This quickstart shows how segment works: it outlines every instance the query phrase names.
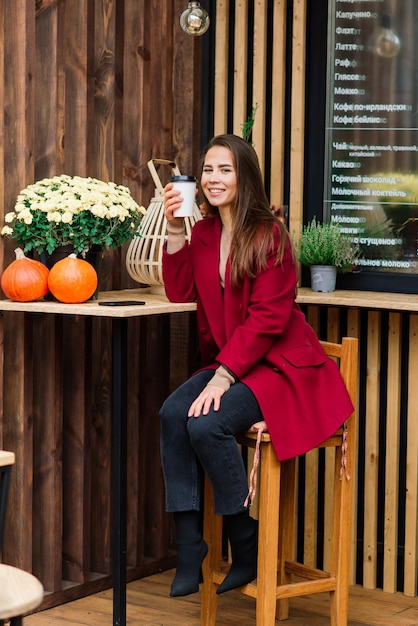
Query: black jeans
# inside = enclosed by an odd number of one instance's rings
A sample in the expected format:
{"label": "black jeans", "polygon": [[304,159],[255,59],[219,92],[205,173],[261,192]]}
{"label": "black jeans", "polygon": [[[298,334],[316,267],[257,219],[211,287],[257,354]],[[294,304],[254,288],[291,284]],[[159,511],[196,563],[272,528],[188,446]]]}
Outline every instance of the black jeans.
{"label": "black jeans", "polygon": [[173,512],[200,510],[202,495],[204,471],[212,484],[216,514],[231,515],[244,511],[244,502],[248,492],[247,475],[240,450],[235,439],[235,435],[248,429],[253,424],[263,419],[259,406],[252,392],[242,382],[234,383],[222,397],[219,411],[210,410],[210,412],[197,418],[187,416],[189,407],[213,376],[213,370],[205,370],[191,377],[167,398],[160,411],[161,429],[161,457],[166,490],[166,511]]}

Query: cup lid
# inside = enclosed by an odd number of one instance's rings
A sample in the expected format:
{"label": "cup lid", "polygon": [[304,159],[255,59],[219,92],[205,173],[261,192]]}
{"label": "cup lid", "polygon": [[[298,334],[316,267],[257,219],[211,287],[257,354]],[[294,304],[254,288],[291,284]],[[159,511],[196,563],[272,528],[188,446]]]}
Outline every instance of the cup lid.
{"label": "cup lid", "polygon": [[170,177],[169,182],[196,182],[196,178],[192,176],[184,175],[174,175]]}

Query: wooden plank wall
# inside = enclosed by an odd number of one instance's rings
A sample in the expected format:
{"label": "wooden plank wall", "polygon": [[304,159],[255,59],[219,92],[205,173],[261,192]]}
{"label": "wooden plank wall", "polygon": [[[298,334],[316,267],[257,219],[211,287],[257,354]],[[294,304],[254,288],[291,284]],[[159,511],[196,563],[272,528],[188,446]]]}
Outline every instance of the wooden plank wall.
{"label": "wooden plank wall", "polygon": [[[17,193],[30,182],[60,173],[96,177],[128,185],[136,201],[147,206],[155,191],[146,163],[151,157],[175,160],[182,171],[195,171],[199,152],[200,106],[199,81],[190,80],[200,69],[201,40],[185,35],[177,22],[185,6],[184,0],[5,0],[0,3],[0,157],[0,219],[13,208]],[[0,319],[0,444],[15,451],[3,560],[33,572],[43,580],[49,605],[110,585],[111,564],[110,511],[111,443],[111,331],[109,322],[67,317],[9,314]],[[170,389],[188,374],[191,366],[187,344],[192,317],[129,321],[129,508],[128,557],[131,578],[174,565],[169,518],[165,514],[159,455],[157,410]],[[101,290],[136,286],[128,277],[124,262],[124,249],[105,253],[100,280]],[[1,240],[0,245],[0,269],[13,259],[13,242]],[[172,346],[177,359],[170,362],[168,345]]]}
{"label": "wooden plank wall", "polygon": [[[416,417],[417,398],[416,381],[418,362],[417,316],[404,313],[350,310],[310,306],[306,311],[309,320],[322,339],[338,340],[345,334],[360,337],[361,366],[358,440],[357,445],[358,471],[354,477],[356,497],[353,520],[351,583],[361,583],[366,589],[381,588],[389,592],[401,591],[408,596],[416,596],[418,583],[418,429]],[[217,1],[215,80],[215,132],[241,132],[241,125],[248,112],[247,101],[258,106],[252,139],[263,169],[271,203],[280,207],[284,201],[284,154],[286,123],[290,124],[290,154],[289,230],[298,233],[303,220],[305,44],[307,0],[259,0],[252,16],[248,2]],[[328,566],[330,555],[329,513],[333,505],[329,495],[332,467],[331,454],[314,451],[301,460],[299,471],[298,524],[300,531],[297,549],[310,563]],[[286,40],[287,24],[291,30],[291,59],[287,59],[291,80],[290,116],[287,121],[284,112],[286,77]],[[271,97],[267,98],[266,84],[266,67],[270,72],[267,79],[271,81]],[[229,21],[232,25],[234,45],[228,45]],[[274,24],[274,37],[268,35],[268,21]],[[233,96],[232,119],[228,114]],[[232,55],[233,62],[228,64],[228,55]],[[293,9],[289,15],[287,7],[292,5]]]}

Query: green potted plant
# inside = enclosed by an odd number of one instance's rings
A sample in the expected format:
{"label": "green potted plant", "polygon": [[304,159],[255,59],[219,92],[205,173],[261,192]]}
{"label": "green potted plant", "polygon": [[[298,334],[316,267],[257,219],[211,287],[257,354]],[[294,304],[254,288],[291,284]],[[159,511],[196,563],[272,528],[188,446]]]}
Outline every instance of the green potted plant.
{"label": "green potted plant", "polygon": [[354,244],[349,236],[343,233],[337,225],[330,223],[320,223],[315,217],[304,226],[299,239],[296,243],[297,256],[300,262],[311,269],[311,286],[314,291],[334,291],[337,271],[342,272],[352,271],[357,263],[359,252],[358,246]]}

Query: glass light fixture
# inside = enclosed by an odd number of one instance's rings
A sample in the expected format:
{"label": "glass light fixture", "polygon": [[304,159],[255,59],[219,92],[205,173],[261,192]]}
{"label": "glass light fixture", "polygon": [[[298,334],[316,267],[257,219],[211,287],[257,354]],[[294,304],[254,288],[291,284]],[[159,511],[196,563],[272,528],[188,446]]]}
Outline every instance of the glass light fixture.
{"label": "glass light fixture", "polygon": [[210,20],[207,11],[200,6],[200,2],[196,1],[188,1],[188,8],[180,15],[180,27],[187,33],[194,36],[201,36],[209,29]]}
{"label": "glass light fixture", "polygon": [[388,58],[395,57],[399,52],[401,45],[401,40],[392,28],[391,19],[388,14],[382,14],[379,27],[372,36],[370,46],[372,51],[379,56]]}

